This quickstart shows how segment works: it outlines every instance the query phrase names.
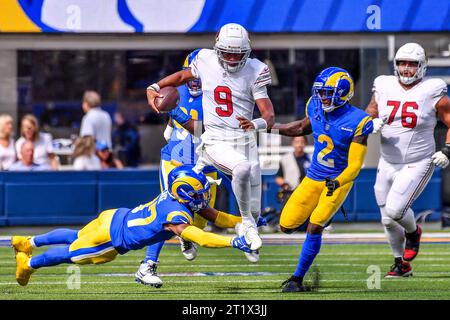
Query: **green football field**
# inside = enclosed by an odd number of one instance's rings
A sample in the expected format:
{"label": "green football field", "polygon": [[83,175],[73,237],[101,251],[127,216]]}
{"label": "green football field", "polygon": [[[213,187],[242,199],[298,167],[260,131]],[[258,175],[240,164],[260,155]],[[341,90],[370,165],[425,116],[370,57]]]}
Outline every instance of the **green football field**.
{"label": "green football field", "polygon": [[193,262],[186,261],[181,254],[177,245],[166,245],[162,251],[158,270],[164,282],[164,286],[158,289],[141,285],[134,282],[134,274],[145,251],[135,251],[119,257],[114,261],[103,265],[79,266],[79,289],[76,284],[78,269],[73,269],[73,265],[63,265],[39,270],[32,277],[27,287],[20,287],[15,281],[15,263],[13,250],[5,247],[0,248],[0,299],[9,299],[170,299],[178,300],[189,299],[225,300],[332,299],[450,299],[450,255],[449,244],[433,244],[423,243],[419,255],[413,263],[414,275],[408,278],[398,279],[383,279],[383,275],[389,268],[392,262],[389,247],[385,244],[324,244],[310,274],[308,281],[312,284],[312,279],[320,279],[317,291],[299,293],[281,294],[280,284],[295,270],[300,245],[267,245],[262,248],[260,262],[256,264],[249,263],[241,252],[231,249],[208,249],[200,248],[198,258]]}

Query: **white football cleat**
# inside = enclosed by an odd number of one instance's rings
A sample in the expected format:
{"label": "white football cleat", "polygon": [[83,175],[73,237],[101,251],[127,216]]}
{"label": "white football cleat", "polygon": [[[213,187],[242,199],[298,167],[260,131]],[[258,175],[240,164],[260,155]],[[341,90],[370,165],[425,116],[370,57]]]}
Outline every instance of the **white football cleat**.
{"label": "white football cleat", "polygon": [[150,260],[146,262],[142,261],[140,266],[138,270],[135,275],[135,281],[142,284],[152,286],[156,288],[160,288],[163,284],[163,282],[158,276],[156,271],[158,263]]}
{"label": "white football cleat", "polygon": [[250,253],[244,252],[245,255],[248,261],[253,263],[257,263],[259,260],[259,250],[257,250]]}
{"label": "white football cleat", "polygon": [[189,261],[190,261],[194,260],[197,256],[197,249],[196,245],[192,242],[184,240],[180,237],[179,240],[180,240],[180,244],[181,250],[185,258]]}
{"label": "white football cleat", "polygon": [[262,245],[262,241],[260,237],[256,227],[252,225],[248,226],[244,226],[244,236],[246,241],[249,245],[250,249],[253,251],[260,249]]}

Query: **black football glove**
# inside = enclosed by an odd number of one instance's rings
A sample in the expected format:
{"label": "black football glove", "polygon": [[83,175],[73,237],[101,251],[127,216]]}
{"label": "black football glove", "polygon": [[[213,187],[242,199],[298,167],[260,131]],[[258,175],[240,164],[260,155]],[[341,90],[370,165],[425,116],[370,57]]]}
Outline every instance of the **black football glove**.
{"label": "black football glove", "polygon": [[327,178],[325,179],[326,185],[327,189],[328,187],[328,191],[326,195],[327,197],[332,196],[335,190],[340,187],[340,185],[338,181],[333,179]]}

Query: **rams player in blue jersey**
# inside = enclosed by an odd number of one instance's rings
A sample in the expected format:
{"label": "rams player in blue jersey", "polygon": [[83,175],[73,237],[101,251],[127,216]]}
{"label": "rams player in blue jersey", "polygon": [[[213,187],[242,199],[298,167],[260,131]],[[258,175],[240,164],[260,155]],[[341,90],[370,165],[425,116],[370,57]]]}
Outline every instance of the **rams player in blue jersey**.
{"label": "rams player in blue jersey", "polygon": [[[46,234],[31,237],[13,236],[11,242],[16,254],[16,281],[23,286],[27,285],[32,273],[40,268],[58,265],[63,263],[88,264],[99,264],[113,261],[118,254],[124,254],[131,250],[137,250],[149,245],[165,241],[176,235],[205,247],[216,248],[233,247],[247,252],[251,252],[244,237],[228,237],[206,232],[192,225],[195,213],[224,227],[234,227],[235,219],[228,219],[229,215],[209,207],[210,195],[210,184],[203,173],[197,173],[192,170],[192,166],[182,166],[170,171],[168,178],[168,190],[163,192],[151,202],[139,206],[133,209],[121,208],[103,211],[98,217],[80,230],[57,229]],[[56,244],[63,245],[48,249],[43,254],[32,256],[32,248]]]}
{"label": "rams player in blue jersey", "polygon": [[[272,132],[278,129],[280,134],[291,136],[299,136],[313,133],[314,141],[314,151],[311,164],[306,176],[290,197],[282,211],[280,218],[280,228],[284,233],[293,233],[309,219],[306,238],[302,250],[297,267],[293,275],[283,283],[283,292],[304,292],[303,279],[320,249],[323,229],[344,202],[363,164],[366,152],[368,135],[372,132],[373,128],[371,117],[362,110],[349,104],[354,92],[354,86],[352,78],[346,70],[335,67],[324,69],[316,78],[312,90],[312,96],[307,103],[306,110],[306,115],[304,119],[286,124],[277,124],[272,127]],[[246,126],[247,122],[241,122],[242,127]]]}

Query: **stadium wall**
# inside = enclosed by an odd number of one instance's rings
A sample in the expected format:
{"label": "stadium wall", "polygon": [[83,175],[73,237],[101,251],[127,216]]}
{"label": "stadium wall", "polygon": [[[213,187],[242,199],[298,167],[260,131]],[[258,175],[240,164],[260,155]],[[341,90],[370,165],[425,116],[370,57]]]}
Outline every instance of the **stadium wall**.
{"label": "stadium wall", "polygon": [[[121,171],[61,172],[0,172],[0,225],[47,225],[84,224],[91,220],[101,211],[112,208],[125,207],[133,207],[152,200],[159,192],[159,179],[157,170],[125,170]],[[344,205],[349,221],[376,221],[380,219],[373,191],[376,173],[376,169],[363,169],[357,179],[353,188]],[[430,182],[413,207],[416,213],[426,210],[432,210],[431,221],[440,219],[441,201],[441,176],[439,170],[436,170]],[[281,204],[276,202],[276,195],[278,188],[274,182],[275,176],[263,176],[263,195],[262,202],[263,208],[270,206],[281,210]],[[230,198],[230,212],[237,214],[234,198]],[[334,221],[344,221],[343,215],[337,212]]]}

